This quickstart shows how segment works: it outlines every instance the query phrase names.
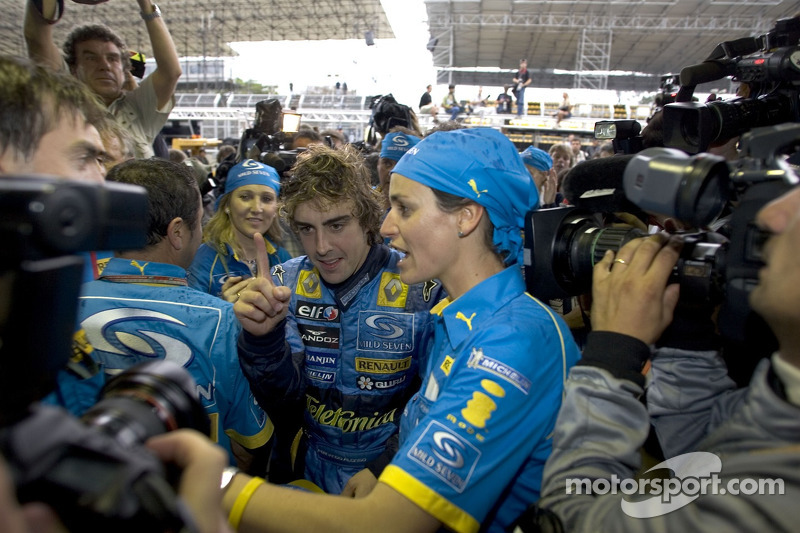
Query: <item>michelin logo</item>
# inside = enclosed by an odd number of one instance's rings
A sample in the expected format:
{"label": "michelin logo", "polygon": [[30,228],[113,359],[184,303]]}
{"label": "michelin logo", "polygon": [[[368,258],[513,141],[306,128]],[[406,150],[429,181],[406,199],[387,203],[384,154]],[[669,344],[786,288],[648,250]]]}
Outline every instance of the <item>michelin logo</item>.
{"label": "michelin logo", "polygon": [[473,348],[467,363],[467,368],[479,368],[495,375],[510,383],[522,392],[527,395],[531,387],[531,381],[513,368],[497,360],[485,355],[480,348]]}

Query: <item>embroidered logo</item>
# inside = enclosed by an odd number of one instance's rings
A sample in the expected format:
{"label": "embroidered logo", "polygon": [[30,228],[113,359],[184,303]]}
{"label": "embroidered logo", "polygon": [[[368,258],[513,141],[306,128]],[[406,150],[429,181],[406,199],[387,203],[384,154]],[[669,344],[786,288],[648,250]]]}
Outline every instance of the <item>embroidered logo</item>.
{"label": "embroidered logo", "polygon": [[472,330],[472,326],[471,323],[473,319],[476,315],[476,313],[473,313],[470,317],[466,317],[463,313],[459,311],[456,315],[455,319],[456,318],[462,320],[466,323],[470,331]]}
{"label": "embroidered logo", "polygon": [[149,263],[150,262],[148,262],[143,265],[142,265],[135,260],[131,260],[131,265],[134,266],[140,270],[142,276],[146,275],[145,274],[144,270]]}
{"label": "embroidered logo", "polygon": [[474,179],[470,179],[468,182],[469,185],[475,193],[478,198],[480,197],[482,192],[483,193],[488,192],[488,190],[480,190],[479,192],[476,181]]}

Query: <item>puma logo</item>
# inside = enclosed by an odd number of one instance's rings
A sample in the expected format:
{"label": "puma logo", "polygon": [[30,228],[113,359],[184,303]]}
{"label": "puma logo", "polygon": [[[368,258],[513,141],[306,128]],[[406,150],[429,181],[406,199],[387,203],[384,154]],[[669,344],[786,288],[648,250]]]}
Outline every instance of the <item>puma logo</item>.
{"label": "puma logo", "polygon": [[479,191],[477,187],[477,184],[474,179],[470,179],[468,182],[469,185],[478,197],[480,197],[481,193],[484,192],[488,192],[488,190],[483,190]]}
{"label": "puma logo", "polygon": [[140,271],[142,276],[146,275],[145,274],[144,270],[149,263],[150,262],[145,263],[144,265],[140,265],[136,260],[131,260],[131,265],[137,267]]}
{"label": "puma logo", "polygon": [[472,330],[472,326],[471,324],[472,320],[476,315],[476,313],[473,313],[470,317],[466,317],[463,313],[459,311],[456,315],[456,318],[462,320],[467,324],[470,331]]}

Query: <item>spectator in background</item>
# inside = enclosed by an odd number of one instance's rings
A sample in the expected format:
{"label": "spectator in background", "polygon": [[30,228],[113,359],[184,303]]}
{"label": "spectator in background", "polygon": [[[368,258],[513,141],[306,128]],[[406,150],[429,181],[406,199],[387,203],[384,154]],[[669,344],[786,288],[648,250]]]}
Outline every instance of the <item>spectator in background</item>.
{"label": "spectator in background", "polygon": [[530,146],[520,153],[522,160],[533,179],[539,195],[541,208],[555,207],[563,200],[563,196],[557,196],[557,191],[556,174],[553,168],[553,161],[550,155],[545,151],[533,146]]}
{"label": "spectator in background", "polygon": [[441,107],[446,111],[450,113],[450,120],[455,121],[458,116],[462,111],[460,104],[455,95],[455,85],[451,84],[448,88],[448,94],[443,98]]}
{"label": "spectator in background", "polygon": [[256,275],[256,254],[253,233],[264,235],[270,262],[273,266],[290,259],[289,253],[281,246],[282,232],[278,217],[278,197],[280,193],[280,177],[274,168],[256,161],[247,159],[229,169],[222,194],[216,201],[216,211],[204,228],[203,242],[189,268],[188,281],[190,286],[233,303],[247,284],[248,279]]}
{"label": "spectator in background", "polygon": [[220,146],[217,153],[216,160],[217,166],[229,157],[236,154],[237,148],[231,145],[226,144]]}
{"label": "spectator in background", "polygon": [[121,126],[129,131],[135,140],[137,158],[147,158],[154,155],[153,142],[165,123],[174,104],[174,93],[178,80],[182,73],[176,49],[158,7],[149,0],[136,0],[147,29],[157,68],[132,91],[124,91],[123,86],[127,79],[132,79],[130,53],[121,38],[110,29],[102,25],[78,26],[68,36],[63,47],[63,57],[54,41],[54,24],[61,18],[64,3],[53,0],[28,0],[24,23],[24,34],[30,58],[53,69],[66,70],[83,82],[101,99]]}
{"label": "spectator in background", "polygon": [[382,140],[380,158],[378,163],[379,185],[379,190],[385,202],[386,209],[389,209],[389,194],[391,175],[392,170],[397,163],[405,153],[418,143],[420,139],[412,130],[398,126],[393,128]]}
{"label": "spectator in background", "polygon": [[615,152],[614,147],[612,141],[606,141],[599,145],[599,146],[591,158],[593,159],[606,157],[613,156]]}
{"label": "spectator in background", "polygon": [[318,132],[311,129],[301,129],[293,135],[291,143],[291,149],[303,149],[316,144],[324,144],[324,138]]}
{"label": "spectator in background", "polygon": [[511,112],[512,97],[508,94],[509,86],[504,84],[504,92],[497,96],[496,103],[497,105],[496,109],[497,113],[502,114],[512,113]]}
{"label": "spectator in background", "polygon": [[555,127],[559,127],[562,120],[570,118],[572,115],[572,106],[570,102],[568,93],[564,92],[562,95],[562,101],[557,110],[555,114],[553,115],[556,119]]}
{"label": "spectator in background", "polygon": [[572,151],[573,159],[573,165],[580,162],[585,161],[587,157],[586,153],[582,149],[582,142],[580,138],[574,136],[570,136],[570,146]]}
{"label": "spectator in background", "polygon": [[513,92],[516,99],[517,107],[516,117],[519,118],[526,114],[524,109],[525,99],[525,89],[533,81],[527,68],[527,59],[521,59],[519,63],[519,69],[512,81],[514,85],[514,90]]}
{"label": "spectator in background", "polygon": [[419,106],[419,114],[431,114],[434,123],[438,122],[437,115],[438,111],[438,107],[432,102],[432,98],[431,94],[432,90],[432,85],[427,85],[426,90],[422,95],[420,99]]}
{"label": "spectator in background", "polygon": [[569,170],[574,164],[574,158],[572,148],[564,143],[557,143],[552,145],[548,151],[553,160],[553,168],[557,175],[565,170]]}
{"label": "spectator in background", "polygon": [[342,132],[338,130],[329,129],[321,132],[320,135],[329,147],[338,149],[344,146],[347,142]]}

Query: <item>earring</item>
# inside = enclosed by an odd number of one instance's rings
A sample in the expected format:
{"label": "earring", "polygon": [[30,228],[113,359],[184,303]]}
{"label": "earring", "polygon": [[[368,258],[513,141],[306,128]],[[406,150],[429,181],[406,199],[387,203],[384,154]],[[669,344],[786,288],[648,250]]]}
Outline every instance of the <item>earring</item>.
{"label": "earring", "polygon": [[461,231],[458,232],[458,237],[461,238],[463,238],[464,237],[464,233]]}
{"label": "earring", "polygon": [[225,209],[226,214],[230,214],[230,209],[228,208]]}

